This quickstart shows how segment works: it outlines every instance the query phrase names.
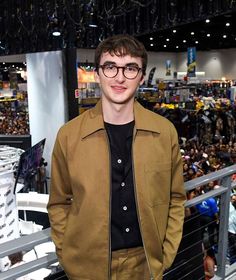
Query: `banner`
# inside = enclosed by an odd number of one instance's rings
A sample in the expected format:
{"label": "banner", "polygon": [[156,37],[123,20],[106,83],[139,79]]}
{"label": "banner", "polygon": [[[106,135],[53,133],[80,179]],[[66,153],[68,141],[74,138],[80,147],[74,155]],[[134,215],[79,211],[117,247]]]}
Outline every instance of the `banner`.
{"label": "banner", "polygon": [[147,83],[147,86],[151,86],[152,84],[153,77],[156,69],[156,67],[154,67],[150,70]]}
{"label": "banner", "polygon": [[191,47],[189,48],[188,49],[188,53],[187,70],[187,76],[190,77],[195,77],[196,75],[196,47]]}
{"label": "banner", "polygon": [[170,76],[171,74],[171,60],[166,60],[166,76]]}

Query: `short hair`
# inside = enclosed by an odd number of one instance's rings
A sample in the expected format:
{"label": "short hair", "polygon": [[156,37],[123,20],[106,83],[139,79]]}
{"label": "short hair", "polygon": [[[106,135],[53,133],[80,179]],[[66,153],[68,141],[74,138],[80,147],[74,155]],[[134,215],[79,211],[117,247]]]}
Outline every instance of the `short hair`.
{"label": "short hair", "polygon": [[142,61],[142,72],[145,76],[147,64],[147,53],[145,48],[143,44],[135,38],[132,36],[119,34],[121,35],[116,35],[109,37],[103,41],[99,44],[95,51],[95,63],[96,71],[98,71],[99,66],[102,54],[107,52],[112,55],[121,56],[129,55],[132,57],[140,57]]}

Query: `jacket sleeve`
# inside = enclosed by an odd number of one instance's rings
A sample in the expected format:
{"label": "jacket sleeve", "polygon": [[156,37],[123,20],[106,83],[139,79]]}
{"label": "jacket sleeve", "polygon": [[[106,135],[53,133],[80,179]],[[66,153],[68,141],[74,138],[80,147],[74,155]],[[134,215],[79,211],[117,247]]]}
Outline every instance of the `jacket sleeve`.
{"label": "jacket sleeve", "polygon": [[173,262],[177,252],[182,236],[183,225],[184,219],[184,205],[186,198],[186,194],[184,189],[183,174],[183,166],[182,159],[180,153],[177,132],[173,126],[171,130],[172,154],[172,173],[170,201],[168,219],[165,238],[163,246],[163,263],[164,269],[169,268]]}
{"label": "jacket sleeve", "polygon": [[61,255],[63,242],[63,238],[66,226],[68,212],[69,214],[72,198],[72,194],[68,169],[66,157],[66,141],[61,138],[59,131],[54,147],[52,156],[51,171],[51,179],[49,201],[47,207],[48,211],[49,219],[51,227],[51,236],[54,243],[55,243],[57,255],[61,263]]}

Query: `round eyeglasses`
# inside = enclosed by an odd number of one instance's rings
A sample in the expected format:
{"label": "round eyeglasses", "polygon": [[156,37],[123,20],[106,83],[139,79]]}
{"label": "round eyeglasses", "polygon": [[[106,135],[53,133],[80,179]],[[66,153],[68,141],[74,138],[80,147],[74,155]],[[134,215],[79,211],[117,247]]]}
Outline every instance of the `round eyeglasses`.
{"label": "round eyeglasses", "polygon": [[130,79],[135,79],[142,68],[140,68],[137,66],[132,65],[122,66],[118,66],[111,64],[106,64],[104,65],[99,65],[99,66],[102,70],[104,75],[108,78],[113,78],[117,76],[119,69],[122,69],[122,72],[125,78]]}

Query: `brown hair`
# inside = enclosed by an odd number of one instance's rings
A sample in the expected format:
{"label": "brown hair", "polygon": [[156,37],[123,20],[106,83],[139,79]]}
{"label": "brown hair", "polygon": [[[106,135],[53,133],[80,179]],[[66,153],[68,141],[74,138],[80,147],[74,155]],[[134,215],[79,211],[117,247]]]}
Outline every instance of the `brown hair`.
{"label": "brown hair", "polygon": [[7,257],[10,259],[11,263],[11,265],[13,265],[17,263],[22,261],[23,257],[23,253],[20,251],[21,252],[17,252],[10,255]]}
{"label": "brown hair", "polygon": [[142,61],[142,73],[145,75],[147,64],[147,53],[145,48],[143,44],[133,37],[129,35],[125,35],[119,34],[121,35],[115,35],[106,39],[100,43],[95,51],[95,65],[97,72],[100,62],[100,61],[102,54],[107,52],[112,55],[121,56],[129,55],[133,57],[140,57]]}

